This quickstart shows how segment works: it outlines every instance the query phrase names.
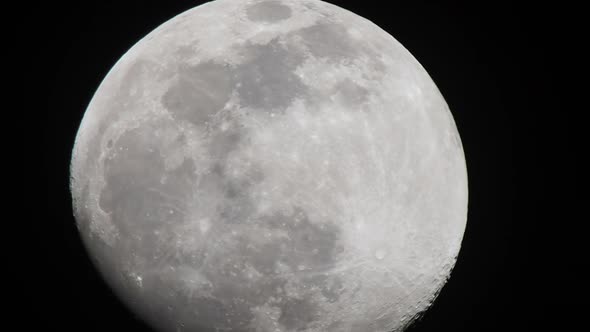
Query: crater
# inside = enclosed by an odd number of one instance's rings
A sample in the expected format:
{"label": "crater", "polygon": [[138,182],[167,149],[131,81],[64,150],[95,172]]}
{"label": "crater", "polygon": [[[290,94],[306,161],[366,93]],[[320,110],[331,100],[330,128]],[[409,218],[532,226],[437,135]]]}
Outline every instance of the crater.
{"label": "crater", "polygon": [[292,10],[287,6],[283,4],[279,1],[273,0],[268,0],[266,1],[260,2],[248,7],[246,11],[248,19],[255,22],[260,22],[273,23],[288,19],[292,16]]}

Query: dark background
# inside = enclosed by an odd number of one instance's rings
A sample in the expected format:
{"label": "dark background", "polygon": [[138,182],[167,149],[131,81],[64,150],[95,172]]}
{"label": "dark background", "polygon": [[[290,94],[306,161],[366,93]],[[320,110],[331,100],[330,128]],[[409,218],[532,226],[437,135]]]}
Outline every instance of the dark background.
{"label": "dark background", "polygon": [[[470,1],[440,1],[429,3],[418,1],[329,1],[369,19],[393,35],[418,59],[435,81],[450,107],[461,135],[467,160],[470,194],[468,222],[461,252],[451,278],[434,304],[410,331],[543,331],[558,326],[561,331],[571,326],[579,308],[585,308],[582,295],[585,261],[570,258],[568,252],[580,252],[582,245],[571,238],[570,221],[577,220],[570,209],[555,208],[564,204],[573,205],[576,185],[565,177],[572,173],[569,114],[557,92],[564,85],[553,65],[569,49],[561,23],[567,20],[567,12],[555,4]],[[138,40],[162,23],[203,1],[98,1],[54,2],[28,7],[26,26],[34,30],[35,52],[22,52],[34,58],[39,67],[30,86],[49,93],[26,102],[41,102],[38,119],[43,137],[35,146],[43,150],[44,204],[40,216],[27,223],[27,250],[22,250],[24,266],[16,275],[26,287],[15,287],[23,305],[15,306],[22,331],[150,331],[120,303],[103,282],[90,262],[78,236],[71,210],[71,199],[68,187],[68,170],[74,138],[82,116],[95,90],[113,64]],[[16,34],[24,40],[33,36],[23,29]],[[562,276],[572,270],[577,277]],[[573,64],[560,62],[565,68]]]}

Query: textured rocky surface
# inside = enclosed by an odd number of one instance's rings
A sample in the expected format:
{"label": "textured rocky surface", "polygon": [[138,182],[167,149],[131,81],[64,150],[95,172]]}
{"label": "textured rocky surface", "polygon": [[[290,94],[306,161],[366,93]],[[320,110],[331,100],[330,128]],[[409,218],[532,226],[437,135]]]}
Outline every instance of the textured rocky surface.
{"label": "textured rocky surface", "polygon": [[318,1],[263,0],[255,1],[217,0],[183,13],[153,31],[121,58],[101,84],[86,112],[77,137],[72,160],[72,190],[75,214],[82,237],[104,276],[128,305],[158,328],[168,331],[400,331],[431,303],[449,275],[460,247],[467,213],[467,177],[460,139],[447,105],[425,70],[396,40],[370,22],[338,7]]}

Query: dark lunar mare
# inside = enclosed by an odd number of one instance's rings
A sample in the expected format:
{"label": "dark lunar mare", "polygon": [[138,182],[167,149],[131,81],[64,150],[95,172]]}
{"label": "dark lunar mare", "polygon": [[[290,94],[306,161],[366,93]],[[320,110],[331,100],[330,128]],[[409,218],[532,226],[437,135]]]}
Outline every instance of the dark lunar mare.
{"label": "dark lunar mare", "polygon": [[260,2],[248,7],[246,11],[248,19],[254,22],[259,22],[276,23],[287,19],[291,17],[292,11],[290,7],[283,4],[279,1],[273,0],[269,0]]}

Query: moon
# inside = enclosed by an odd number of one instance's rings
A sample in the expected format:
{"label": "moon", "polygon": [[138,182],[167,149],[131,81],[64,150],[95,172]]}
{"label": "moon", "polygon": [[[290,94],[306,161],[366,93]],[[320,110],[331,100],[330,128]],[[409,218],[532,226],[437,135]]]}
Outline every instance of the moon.
{"label": "moon", "polygon": [[427,72],[409,52],[389,34],[366,19],[334,5],[315,0],[216,0],[186,11],[153,30],[124,54],[102,81],[85,112],[76,137],[71,164],[71,189],[77,226],[89,254],[107,282],[129,308],[159,331],[403,331],[430,306],[450,275],[460,249],[467,218],[468,187],[465,159],[458,131],[447,104]]}

